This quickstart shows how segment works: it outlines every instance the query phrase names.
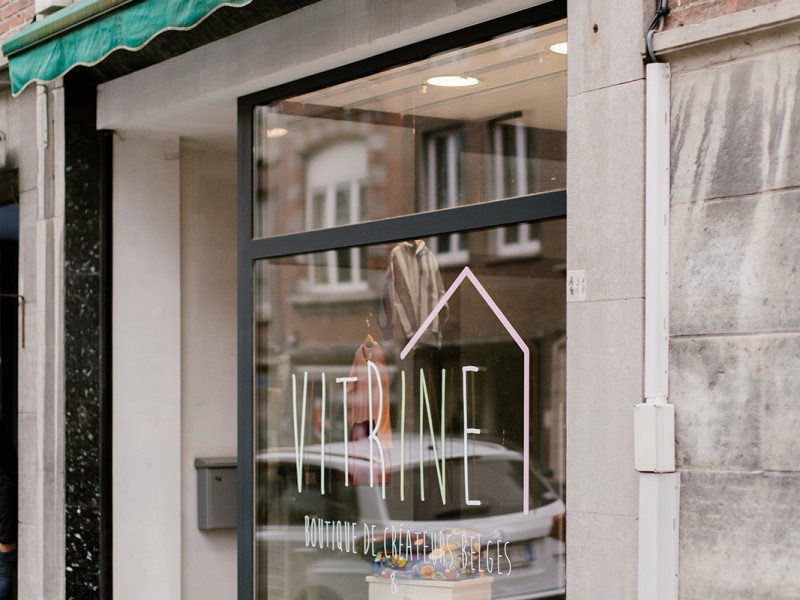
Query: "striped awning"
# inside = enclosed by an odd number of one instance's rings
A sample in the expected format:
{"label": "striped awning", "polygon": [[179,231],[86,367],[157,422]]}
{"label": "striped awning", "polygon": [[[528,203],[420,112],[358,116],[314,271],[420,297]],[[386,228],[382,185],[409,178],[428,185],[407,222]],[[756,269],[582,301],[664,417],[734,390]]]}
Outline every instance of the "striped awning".
{"label": "striped awning", "polygon": [[3,44],[2,51],[8,59],[13,94],[20,93],[31,81],[45,82],[54,80],[78,65],[94,66],[115,51],[121,49],[136,51],[141,49],[162,32],[192,29],[220,7],[227,6],[245,6],[253,0],[79,0],[73,4],[31,25]]}

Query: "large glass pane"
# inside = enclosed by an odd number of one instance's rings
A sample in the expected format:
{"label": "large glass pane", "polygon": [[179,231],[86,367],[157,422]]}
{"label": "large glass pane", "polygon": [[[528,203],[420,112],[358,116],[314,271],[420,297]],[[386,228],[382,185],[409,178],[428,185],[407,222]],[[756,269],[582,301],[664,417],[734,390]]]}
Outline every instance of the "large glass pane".
{"label": "large glass pane", "polygon": [[[565,188],[566,144],[566,56],[549,50],[554,43],[566,41],[566,22],[562,21],[515,33],[333,87],[281,99],[256,109],[254,123],[255,169],[254,237],[262,237],[328,227],[349,220],[366,221]],[[472,77],[473,86],[457,87],[438,86],[432,77],[455,74]],[[361,190],[351,194],[349,213],[344,209],[338,189]]]}
{"label": "large glass pane", "polygon": [[[369,600],[369,587],[411,581],[424,587],[441,580],[472,582],[482,576],[492,598],[528,598],[564,592],[564,536],[565,268],[565,221],[560,219],[523,227],[531,246],[510,256],[501,253],[500,241],[513,241],[502,228],[459,233],[459,243],[468,257],[466,265],[443,262],[426,239],[257,261],[254,273],[255,307],[266,307],[255,314],[256,453],[255,460],[256,579],[257,599],[269,600],[326,599]],[[337,281],[316,276],[328,262]]]}

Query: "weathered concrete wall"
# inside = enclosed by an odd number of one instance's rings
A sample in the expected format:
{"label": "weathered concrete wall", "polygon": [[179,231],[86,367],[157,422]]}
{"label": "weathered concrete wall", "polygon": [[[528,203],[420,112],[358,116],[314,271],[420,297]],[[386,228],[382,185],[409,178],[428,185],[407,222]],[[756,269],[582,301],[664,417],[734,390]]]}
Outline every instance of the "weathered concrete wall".
{"label": "weathered concrete wall", "polygon": [[613,3],[575,1],[569,3],[568,132],[568,270],[585,272],[586,299],[568,297],[567,404],[567,488],[568,492],[567,593],[569,600],[595,598],[636,599],[637,590],[638,506],[638,479],[633,460],[633,406],[643,399],[644,94],[643,65],[640,54],[646,23],[652,16],[650,3],[633,0]]}
{"label": "weathered concrete wall", "polygon": [[20,334],[18,396],[19,519],[18,532],[18,597],[51,600],[64,597],[64,471],[63,448],[64,398],[63,264],[64,208],[63,173],[56,170],[59,164],[63,165],[63,89],[56,87],[49,90],[31,87],[13,100],[7,90],[0,95],[0,127],[8,136],[8,166],[19,168],[20,240],[19,265],[19,293],[25,297],[24,340]]}
{"label": "weathered concrete wall", "polygon": [[800,515],[800,202],[800,25],[796,20],[755,34],[737,35],[668,55],[672,69],[671,352],[670,394],[677,413],[677,458],[682,481],[680,527],[680,597],[694,600],[800,598],[800,537],[796,536]]}

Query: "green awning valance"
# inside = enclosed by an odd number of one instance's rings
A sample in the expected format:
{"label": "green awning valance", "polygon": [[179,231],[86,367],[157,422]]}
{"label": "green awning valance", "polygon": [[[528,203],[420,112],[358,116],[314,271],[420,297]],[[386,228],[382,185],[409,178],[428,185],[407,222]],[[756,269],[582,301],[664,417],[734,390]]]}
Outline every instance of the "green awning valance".
{"label": "green awning valance", "polygon": [[8,59],[13,93],[17,94],[32,81],[51,81],[78,65],[94,66],[116,49],[139,50],[162,31],[192,29],[207,16],[222,6],[244,6],[253,0],[79,0],[73,4],[33,24],[3,44],[2,51]]}

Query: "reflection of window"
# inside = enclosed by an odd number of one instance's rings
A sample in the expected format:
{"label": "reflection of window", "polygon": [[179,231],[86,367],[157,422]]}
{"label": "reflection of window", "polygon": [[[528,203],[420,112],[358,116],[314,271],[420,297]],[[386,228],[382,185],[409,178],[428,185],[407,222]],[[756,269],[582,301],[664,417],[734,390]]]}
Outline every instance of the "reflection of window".
{"label": "reflection of window", "polygon": [[[495,189],[496,198],[508,198],[527,195],[537,191],[535,180],[533,130],[517,121],[495,123],[493,130]],[[540,227],[528,223],[524,223],[503,228],[498,231],[498,254],[503,255],[537,254],[541,250]]]}
{"label": "reflection of window", "polygon": [[541,242],[539,238],[540,226],[530,223],[523,223],[502,228],[498,230],[498,255],[502,256],[517,255],[531,255],[538,254],[541,250]]}
{"label": "reflection of window", "polygon": [[[463,187],[461,172],[461,159],[463,144],[463,130],[452,130],[427,135],[425,148],[428,208],[432,210],[455,207],[464,204]],[[432,251],[436,254],[439,264],[451,264],[466,263],[469,257],[465,238],[457,233],[441,235],[431,239],[429,245]]]}
{"label": "reflection of window", "polygon": [[[364,220],[364,191],[367,172],[367,147],[362,141],[339,142],[314,155],[308,163],[307,178],[306,225],[308,229],[318,229],[355,223]],[[362,280],[363,248],[343,248],[312,255],[309,276],[312,287],[319,291],[341,291],[366,289],[366,282]]]}

